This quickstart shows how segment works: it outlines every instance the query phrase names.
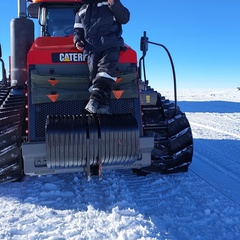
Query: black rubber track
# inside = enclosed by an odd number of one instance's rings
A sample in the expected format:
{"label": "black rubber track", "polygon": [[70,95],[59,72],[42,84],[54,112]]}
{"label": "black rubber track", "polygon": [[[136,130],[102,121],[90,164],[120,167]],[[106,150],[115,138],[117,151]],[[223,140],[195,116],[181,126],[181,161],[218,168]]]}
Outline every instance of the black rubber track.
{"label": "black rubber track", "polygon": [[17,181],[21,180],[23,176],[22,153],[21,154],[22,137],[25,130],[25,113],[26,97],[23,95],[16,95],[12,94],[11,88],[5,87],[1,87],[0,92],[0,183],[5,182],[13,181]]}
{"label": "black rubber track", "polygon": [[158,94],[158,100],[156,106],[142,106],[143,118],[143,126],[144,134],[148,136],[153,136],[154,138],[155,145],[151,155],[152,155],[152,165],[141,170],[152,172],[167,173],[174,173],[188,171],[188,166],[192,163],[193,149],[193,139],[190,125],[184,113],[180,111],[179,107],[175,108],[175,105],[165,98]]}

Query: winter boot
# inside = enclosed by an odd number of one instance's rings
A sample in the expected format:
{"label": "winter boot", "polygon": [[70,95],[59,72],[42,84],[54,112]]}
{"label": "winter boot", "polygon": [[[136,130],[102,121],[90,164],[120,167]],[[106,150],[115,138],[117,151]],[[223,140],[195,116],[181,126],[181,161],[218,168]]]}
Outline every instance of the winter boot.
{"label": "winter boot", "polygon": [[99,106],[99,102],[95,99],[90,99],[85,107],[86,110],[90,113],[97,113],[97,111]]}
{"label": "winter boot", "polygon": [[111,92],[112,88],[113,80],[105,77],[100,77],[98,76],[93,82],[92,88],[91,91],[90,99],[88,103],[85,108],[85,109],[91,113],[104,114],[110,114],[110,107],[109,107]]}
{"label": "winter boot", "polygon": [[110,93],[106,93],[105,91],[101,90],[98,88],[93,88],[90,97],[90,99],[85,108],[88,112],[92,113],[105,114],[110,114],[110,109],[109,105]]}
{"label": "winter boot", "polygon": [[97,114],[110,114],[110,109],[109,105],[105,105],[101,104],[99,107],[98,111],[97,109]]}
{"label": "winter boot", "polygon": [[103,103],[99,103],[98,110],[97,109],[97,114],[110,114],[110,105],[109,107],[110,99],[110,94],[105,94],[105,99]]}

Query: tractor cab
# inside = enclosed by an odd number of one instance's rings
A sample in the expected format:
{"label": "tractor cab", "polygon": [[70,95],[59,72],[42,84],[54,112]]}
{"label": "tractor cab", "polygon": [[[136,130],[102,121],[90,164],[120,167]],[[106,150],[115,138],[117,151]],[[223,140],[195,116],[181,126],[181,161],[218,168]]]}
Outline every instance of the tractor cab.
{"label": "tractor cab", "polygon": [[80,7],[81,7],[81,3],[76,3],[76,1],[65,1],[61,3],[61,1],[45,1],[47,0],[37,1],[37,0],[31,2],[28,7],[28,13],[30,18],[37,18],[41,29],[40,34],[42,38],[47,36],[54,37],[65,37],[69,36],[73,34],[73,29],[75,14]]}

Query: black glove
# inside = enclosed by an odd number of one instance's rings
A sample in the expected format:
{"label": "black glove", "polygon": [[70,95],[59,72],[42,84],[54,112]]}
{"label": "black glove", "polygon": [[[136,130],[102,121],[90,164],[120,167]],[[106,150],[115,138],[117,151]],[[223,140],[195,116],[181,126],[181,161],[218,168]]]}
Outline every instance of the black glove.
{"label": "black glove", "polygon": [[77,41],[75,44],[75,48],[76,46],[80,47],[84,47],[84,45],[83,41]]}

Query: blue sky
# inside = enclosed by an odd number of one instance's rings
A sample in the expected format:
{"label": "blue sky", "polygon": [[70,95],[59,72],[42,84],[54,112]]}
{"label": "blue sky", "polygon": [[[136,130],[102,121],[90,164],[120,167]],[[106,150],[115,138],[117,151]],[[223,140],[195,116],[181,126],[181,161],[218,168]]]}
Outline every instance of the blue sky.
{"label": "blue sky", "polygon": [[[123,4],[128,7],[131,13],[131,19],[129,23],[123,26],[123,34],[126,44],[136,50],[139,57],[142,55],[139,49],[140,39],[144,31],[146,31],[150,41],[161,43],[168,48],[172,56],[175,66],[178,88],[234,88],[240,86],[240,13],[240,0],[164,0],[141,1],[133,0],[122,0]],[[162,88],[172,88],[172,74],[169,60],[164,50],[158,47],[150,45],[146,59],[147,75],[151,86],[158,90]],[[7,66],[8,58],[10,54],[10,23],[11,19],[17,17],[17,0],[8,0],[6,5],[6,1],[0,1],[0,8],[2,11],[0,17],[0,23],[1,29],[0,42],[2,46],[3,58]]]}

